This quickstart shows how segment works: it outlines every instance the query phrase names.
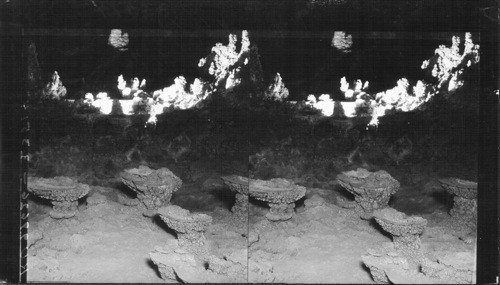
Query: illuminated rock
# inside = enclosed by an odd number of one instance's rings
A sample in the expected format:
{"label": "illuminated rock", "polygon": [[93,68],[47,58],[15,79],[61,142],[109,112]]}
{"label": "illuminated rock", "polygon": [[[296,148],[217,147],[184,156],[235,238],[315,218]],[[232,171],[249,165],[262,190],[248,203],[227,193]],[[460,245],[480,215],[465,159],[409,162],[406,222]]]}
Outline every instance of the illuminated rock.
{"label": "illuminated rock", "polygon": [[237,36],[233,34],[229,34],[229,40],[227,45],[223,45],[222,43],[218,43],[212,48],[211,52],[207,57],[200,59],[198,66],[201,68],[202,72],[206,74],[214,79],[212,83],[215,90],[223,91],[235,88],[246,82],[254,87],[259,91],[262,87],[263,80],[262,73],[262,67],[260,62],[260,58],[257,47],[251,44],[250,37],[248,31],[244,30],[241,36],[241,47],[239,52],[236,48]]}
{"label": "illuminated rock", "polygon": [[365,80],[364,84],[360,79],[356,80],[353,84],[349,84],[344,76],[343,78],[342,76],[340,83],[340,89],[346,99],[350,101],[354,101],[358,99],[364,100],[368,100],[373,98],[367,93],[369,86],[369,82]]}
{"label": "illuminated rock", "polygon": [[120,51],[126,51],[128,48],[129,41],[129,37],[128,33],[124,32],[120,29],[112,29],[109,36],[108,40],[108,44],[114,48]]}
{"label": "illuminated rock", "polygon": [[144,88],[146,84],[146,80],[144,79],[141,81],[136,77],[132,79],[130,84],[129,84],[124,80],[123,75],[120,75],[117,80],[118,84],[117,83],[117,87],[120,91],[124,99],[130,99],[134,98],[138,96],[142,93],[145,92],[140,88]]}
{"label": "illuminated rock", "polygon": [[269,86],[265,93],[265,98],[268,99],[281,102],[286,100],[289,96],[289,92],[284,83],[279,73],[277,73],[274,78],[274,79],[273,83]]}
{"label": "illuminated rock", "polygon": [[416,110],[420,110],[424,108],[424,103],[428,102],[431,98],[435,96],[437,91],[435,87],[431,85],[419,80],[415,86],[411,87],[407,79],[403,78],[397,81],[397,86],[384,92],[380,92],[375,95],[375,101],[372,107],[372,121],[368,124],[371,126],[378,126],[378,118],[396,112],[408,112]]}
{"label": "illuminated rock", "polygon": [[179,76],[174,79],[174,84],[161,90],[158,90],[153,93],[153,97],[156,103],[152,106],[152,110],[151,114],[157,115],[163,113],[163,109],[171,107],[175,109],[189,109],[194,107],[209,96],[211,94],[211,90],[208,84],[197,78],[193,82],[188,89],[187,81],[184,76]]}
{"label": "illuminated rock", "polygon": [[219,87],[223,83],[221,82],[225,82],[230,73],[230,67],[234,66],[238,60],[238,53],[236,50],[236,46],[237,36],[233,34],[229,34],[229,42],[227,46],[226,46],[221,43],[217,43],[212,49],[210,55],[205,58],[200,59],[198,66],[207,73],[215,78],[214,83],[215,87]]}
{"label": "illuminated rock", "polygon": [[435,51],[435,55],[430,59],[423,62],[422,67],[427,73],[438,80],[437,88],[445,92],[445,96],[449,95],[453,93],[463,86],[463,75],[466,70],[479,62],[480,60],[479,52],[480,46],[473,43],[472,37],[472,33],[465,33],[463,45],[463,51],[461,54],[460,51],[462,42],[460,37],[456,36],[452,36],[452,44],[449,48],[441,44]]}
{"label": "illuminated rock", "polygon": [[66,96],[67,91],[60,78],[57,71],[54,71],[53,75],[52,76],[51,82],[47,83],[46,87],[42,90],[42,98],[47,99],[53,99],[57,100],[62,99]]}
{"label": "illuminated rock", "polygon": [[334,113],[335,106],[335,102],[331,99],[329,94],[323,94],[319,96],[318,100],[314,103],[313,107],[321,111],[324,116],[332,116]]}
{"label": "illuminated rock", "polygon": [[103,92],[100,92],[95,96],[96,98],[92,103],[93,106],[99,109],[102,114],[106,114],[107,115],[111,114],[113,105],[113,101],[112,99],[108,97],[107,93]]}
{"label": "illuminated rock", "polygon": [[86,93],[85,96],[84,103],[91,104],[94,102],[94,95],[90,93]]}
{"label": "illuminated rock", "polygon": [[352,35],[347,33],[343,31],[335,31],[331,42],[331,46],[335,47],[338,50],[344,53],[350,53],[351,51],[352,43],[353,45]]}

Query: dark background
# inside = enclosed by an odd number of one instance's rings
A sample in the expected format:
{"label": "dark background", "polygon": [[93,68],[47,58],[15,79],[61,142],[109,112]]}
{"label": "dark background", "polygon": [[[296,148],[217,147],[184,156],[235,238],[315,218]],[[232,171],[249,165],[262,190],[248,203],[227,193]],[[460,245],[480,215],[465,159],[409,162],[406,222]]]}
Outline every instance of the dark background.
{"label": "dark background", "polygon": [[[498,275],[498,118],[498,97],[492,96],[490,91],[498,88],[498,19],[496,1],[418,0],[412,1],[364,0],[331,1],[281,0],[277,1],[265,0],[242,1],[226,0],[182,1],[162,0],[90,1],[72,0],[0,0],[0,59],[1,115],[0,238],[0,281],[18,282],[19,254],[19,218],[20,132],[21,106],[26,89],[26,71],[23,53],[29,40],[36,42],[44,82],[53,70],[58,70],[65,84],[71,96],[78,97],[80,90],[96,90],[115,87],[116,75],[147,77],[149,89],[153,90],[170,85],[174,77],[183,74],[192,80],[197,74],[196,66],[199,58],[206,56],[216,42],[227,43],[227,35],[230,31],[239,35],[242,28],[254,33],[254,42],[258,45],[266,80],[270,78],[279,71],[291,92],[291,99],[303,99],[306,93],[334,93],[338,88],[338,79],[345,74],[350,81],[358,78],[371,81],[373,90],[382,90],[394,86],[396,78],[407,77],[411,80],[420,76],[418,66],[440,44],[450,44],[448,33],[469,31],[481,33],[481,86],[483,91],[480,97],[479,174],[479,196],[478,283],[493,283]],[[120,28],[129,32],[131,39],[129,50],[119,54],[106,44],[110,28]],[[331,47],[332,32],[341,30],[351,32],[355,43],[349,55],[342,54]],[[427,37],[427,32],[443,32],[444,37],[436,36],[414,41],[414,37]],[[394,35],[393,39],[379,38],[370,31],[388,32],[383,35]]]}

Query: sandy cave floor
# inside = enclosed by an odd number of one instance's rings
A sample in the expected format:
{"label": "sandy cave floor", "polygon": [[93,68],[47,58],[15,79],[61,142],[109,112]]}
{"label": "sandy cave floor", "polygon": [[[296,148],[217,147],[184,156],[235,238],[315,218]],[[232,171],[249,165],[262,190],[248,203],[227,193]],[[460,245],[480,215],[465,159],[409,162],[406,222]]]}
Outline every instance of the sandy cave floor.
{"label": "sandy cave floor", "polygon": [[[196,212],[201,212],[211,215],[215,220],[206,235],[213,252],[221,254],[248,248],[248,259],[267,269],[269,273],[264,282],[307,283],[374,283],[369,272],[362,264],[361,258],[369,248],[377,248],[391,241],[391,237],[371,221],[361,220],[354,210],[340,207],[338,202],[346,199],[343,194],[334,189],[307,188],[306,199],[319,197],[325,202],[319,205],[305,206],[304,199],[297,203],[296,214],[292,220],[276,223],[267,221],[265,215],[268,209],[266,205],[251,199],[248,224],[237,222],[230,211],[233,195],[223,184],[213,170],[210,175],[198,178],[203,184],[185,183],[172,199],[172,203]],[[149,259],[149,254],[155,247],[165,245],[168,240],[175,239],[175,233],[166,227],[160,219],[143,217],[138,207],[119,204],[117,193],[123,193],[118,179],[113,187],[92,186],[88,198],[81,201],[77,215],[71,219],[55,220],[49,217],[50,203],[32,196],[30,202],[29,255],[28,262],[29,270],[28,281],[105,282],[163,283],[172,282],[161,279],[156,267]],[[446,205],[434,196],[413,196],[411,187],[403,185],[392,206],[400,210],[407,209],[406,213],[419,215],[430,221],[422,239],[424,250],[435,257],[452,251],[474,251],[474,243],[466,244],[454,234],[449,222]],[[253,276],[250,271],[247,278],[251,282],[262,282],[262,276]]]}

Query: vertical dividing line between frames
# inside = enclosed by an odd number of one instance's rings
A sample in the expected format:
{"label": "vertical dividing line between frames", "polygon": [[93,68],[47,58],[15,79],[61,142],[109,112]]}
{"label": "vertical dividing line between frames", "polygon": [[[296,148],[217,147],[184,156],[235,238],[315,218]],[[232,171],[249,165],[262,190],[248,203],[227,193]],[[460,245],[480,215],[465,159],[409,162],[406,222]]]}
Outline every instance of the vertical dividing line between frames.
{"label": "vertical dividing line between frames", "polygon": [[[28,217],[29,213],[28,208],[28,199],[29,193],[27,189],[28,177],[29,150],[30,144],[29,138],[30,128],[29,118],[27,114],[27,103],[28,93],[22,92],[23,97],[21,100],[22,105],[20,107],[21,118],[20,131],[21,144],[20,159],[20,225],[20,264],[19,277],[20,283],[27,283],[27,275],[28,269],[27,265],[28,247],[28,226],[29,228]],[[28,66],[24,60],[24,53],[22,57],[23,66]],[[22,33],[24,36],[24,29]],[[26,71],[24,68],[22,71]]]}

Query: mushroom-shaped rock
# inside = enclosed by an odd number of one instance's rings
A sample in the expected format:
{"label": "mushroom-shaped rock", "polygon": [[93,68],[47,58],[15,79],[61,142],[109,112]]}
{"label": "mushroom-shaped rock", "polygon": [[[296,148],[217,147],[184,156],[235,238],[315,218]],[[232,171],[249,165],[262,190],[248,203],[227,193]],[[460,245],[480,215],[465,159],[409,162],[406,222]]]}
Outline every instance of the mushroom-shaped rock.
{"label": "mushroom-shaped rock", "polygon": [[445,188],[448,193],[454,195],[454,202],[453,207],[450,212],[451,216],[457,219],[464,225],[470,228],[475,229],[477,224],[477,183],[475,182],[460,179],[456,178],[448,178],[444,179],[440,179],[439,181],[444,189]]}
{"label": "mushroom-shaped rock", "polygon": [[160,217],[167,225],[169,227],[174,230],[177,234],[180,246],[200,246],[204,245],[206,239],[204,233],[211,224],[212,222],[212,217],[205,214],[195,214],[191,213],[187,210],[175,205],[171,205],[169,206],[163,207],[158,210]]}
{"label": "mushroom-shaped rock", "polygon": [[79,183],[68,177],[59,176],[52,178],[43,178],[31,177],[28,182],[28,191],[40,197],[51,200],[54,209],[49,213],[51,217],[55,219],[68,218],[75,216],[78,205],[78,200],[88,194],[90,187],[85,184]]}
{"label": "mushroom-shaped rock", "polygon": [[306,192],[306,188],[295,184],[289,180],[278,178],[267,180],[268,181],[260,180],[250,180],[250,196],[268,203],[270,207],[270,212],[266,214],[266,218],[271,221],[283,221],[292,218],[295,206],[295,202],[304,196]]}
{"label": "mushroom-shaped rock", "polygon": [[367,169],[359,168],[355,171],[349,171],[341,173],[336,177],[339,184],[354,195],[357,203],[366,213],[370,213],[375,210],[387,207],[390,197],[399,190],[400,183],[392,177],[386,171],[382,170],[375,172],[369,172]]}
{"label": "mushroom-shaped rock", "polygon": [[412,216],[408,217],[403,213],[391,208],[387,208],[374,211],[374,217],[377,223],[386,231],[392,235],[395,248],[409,253],[417,253],[421,246],[420,236],[423,232],[427,224],[427,220],[420,217]]}
{"label": "mushroom-shaped rock", "polygon": [[249,184],[249,180],[248,178],[236,175],[227,176],[221,177],[227,187],[228,186],[230,190],[236,193],[236,200],[235,204],[232,208],[231,211],[236,214],[248,214],[248,206]]}
{"label": "mushroom-shaped rock", "polygon": [[169,204],[172,194],[180,188],[182,184],[181,179],[174,175],[171,171],[166,168],[161,168],[157,170],[150,169],[149,167],[141,166],[138,168],[128,169],[121,173],[122,182],[137,193],[137,198],[143,203],[146,208],[145,216],[150,216],[154,215],[156,209]]}

